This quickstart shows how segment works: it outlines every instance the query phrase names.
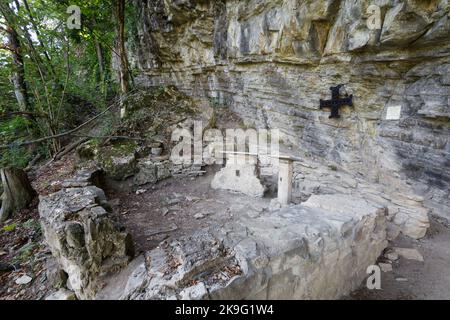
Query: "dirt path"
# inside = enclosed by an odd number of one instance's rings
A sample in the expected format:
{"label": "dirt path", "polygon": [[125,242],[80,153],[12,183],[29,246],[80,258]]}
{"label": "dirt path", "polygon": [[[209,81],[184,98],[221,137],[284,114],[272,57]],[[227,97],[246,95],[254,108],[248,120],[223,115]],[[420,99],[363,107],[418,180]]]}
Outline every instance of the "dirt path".
{"label": "dirt path", "polygon": [[390,244],[390,247],[415,248],[422,254],[424,261],[407,260],[401,257],[393,263],[393,271],[382,273],[381,290],[368,290],[365,286],[353,293],[349,298],[358,300],[369,299],[382,300],[415,299],[420,300],[443,299],[447,300],[450,299],[450,228],[432,218],[431,226],[426,237],[420,240],[414,240],[404,237],[400,237]]}

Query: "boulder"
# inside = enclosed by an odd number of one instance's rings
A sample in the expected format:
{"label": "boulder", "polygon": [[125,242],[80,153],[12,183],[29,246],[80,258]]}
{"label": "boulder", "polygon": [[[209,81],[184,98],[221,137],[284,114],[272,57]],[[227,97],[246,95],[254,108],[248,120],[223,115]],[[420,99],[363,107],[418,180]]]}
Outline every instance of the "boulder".
{"label": "boulder", "polygon": [[157,167],[155,163],[153,161],[149,160],[142,160],[138,162],[137,167],[138,172],[135,177],[134,179],[134,183],[140,186],[143,185],[150,183],[155,183],[158,181],[157,172]]}
{"label": "boulder", "polygon": [[163,161],[161,162],[157,162],[156,165],[157,177],[158,181],[166,179],[171,177],[172,176],[171,171],[171,162],[169,161]]}
{"label": "boulder", "polygon": [[136,173],[136,159],[133,153],[129,155],[119,156],[111,156],[110,158],[101,160],[101,165],[105,172],[107,176],[115,180],[121,181],[132,176]]}
{"label": "boulder", "polygon": [[47,196],[40,196],[39,211],[45,239],[59,265],[68,277],[67,284],[80,299],[88,299],[94,296],[99,287],[99,277],[125,266],[133,255],[133,243],[129,234],[121,230],[109,216],[107,209],[107,202],[104,192],[95,186],[88,186],[80,188],[68,188]]}
{"label": "boulder", "polygon": [[96,167],[90,167],[92,168],[87,168],[77,171],[73,177],[65,180],[62,183],[62,187],[65,188],[86,187],[91,185],[98,186],[102,185],[103,171]]}
{"label": "boulder", "polygon": [[138,147],[135,142],[124,142],[101,148],[96,154],[95,160],[100,168],[102,168],[107,177],[118,181],[122,181],[134,175],[137,170],[137,162],[136,155]]}
{"label": "boulder", "polygon": [[402,257],[409,260],[414,260],[422,262],[424,261],[422,254],[416,249],[410,248],[403,248],[395,247],[394,249],[397,254]]}
{"label": "boulder", "polygon": [[66,289],[61,289],[51,294],[44,299],[46,300],[77,300],[77,298],[74,292],[71,291]]}

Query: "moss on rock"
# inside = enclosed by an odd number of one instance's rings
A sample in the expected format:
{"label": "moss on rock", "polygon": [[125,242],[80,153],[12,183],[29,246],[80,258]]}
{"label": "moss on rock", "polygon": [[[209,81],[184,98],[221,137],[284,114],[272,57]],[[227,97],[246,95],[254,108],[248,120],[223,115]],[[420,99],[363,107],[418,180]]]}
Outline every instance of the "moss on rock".
{"label": "moss on rock", "polygon": [[96,155],[95,160],[104,171],[108,177],[117,180],[124,180],[129,177],[134,175],[136,172],[136,167],[137,163],[135,153],[138,146],[135,141],[124,141],[126,142],[117,143],[110,146],[102,147]]}

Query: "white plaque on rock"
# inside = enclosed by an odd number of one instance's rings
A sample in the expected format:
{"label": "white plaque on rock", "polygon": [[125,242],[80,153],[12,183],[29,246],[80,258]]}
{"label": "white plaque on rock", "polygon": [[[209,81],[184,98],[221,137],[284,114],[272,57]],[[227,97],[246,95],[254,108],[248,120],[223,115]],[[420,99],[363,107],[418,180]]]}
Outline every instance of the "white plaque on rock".
{"label": "white plaque on rock", "polygon": [[386,120],[398,120],[400,119],[401,111],[401,106],[391,106],[387,108],[386,116]]}

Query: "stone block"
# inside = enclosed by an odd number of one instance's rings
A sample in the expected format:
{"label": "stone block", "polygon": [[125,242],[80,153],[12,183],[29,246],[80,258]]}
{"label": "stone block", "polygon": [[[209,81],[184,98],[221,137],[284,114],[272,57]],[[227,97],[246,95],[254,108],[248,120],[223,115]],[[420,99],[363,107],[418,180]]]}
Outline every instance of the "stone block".
{"label": "stone block", "polygon": [[140,186],[143,185],[150,183],[155,183],[158,181],[157,172],[157,165],[153,162],[149,160],[138,161],[137,169],[138,171],[134,178],[134,183]]}
{"label": "stone block", "polygon": [[214,189],[220,189],[238,192],[254,197],[263,197],[265,189],[257,175],[257,167],[253,164],[228,164],[217,173],[211,183],[211,187]]}
{"label": "stone block", "polygon": [[42,227],[46,241],[53,255],[60,267],[67,275],[67,285],[74,291],[78,298],[83,299],[93,298],[99,287],[99,277],[117,268],[121,268],[134,254],[133,243],[129,235],[125,232],[119,230],[115,223],[111,220],[103,206],[107,204],[106,198],[102,190],[93,186],[88,187],[64,189],[56,193],[40,198],[39,211]]}

